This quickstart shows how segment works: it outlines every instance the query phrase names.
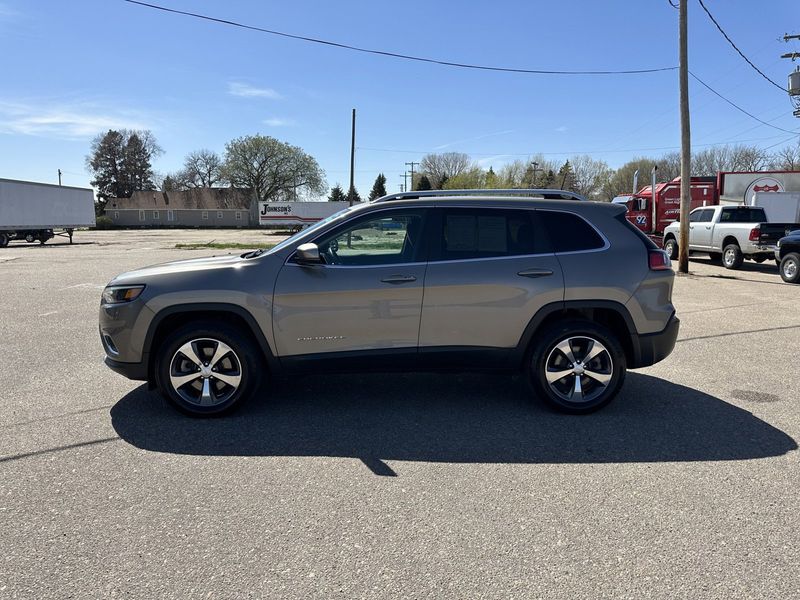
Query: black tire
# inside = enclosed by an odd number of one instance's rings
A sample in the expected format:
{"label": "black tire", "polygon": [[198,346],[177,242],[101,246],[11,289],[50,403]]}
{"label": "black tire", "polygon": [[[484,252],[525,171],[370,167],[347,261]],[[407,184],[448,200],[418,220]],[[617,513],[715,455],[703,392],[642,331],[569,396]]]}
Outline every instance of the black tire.
{"label": "black tire", "polygon": [[711,260],[717,262],[721,262],[722,257],[721,253],[712,252],[708,254]]}
{"label": "black tire", "polygon": [[722,263],[725,268],[732,270],[739,269],[743,263],[744,257],[738,244],[733,243],[725,246],[723,250],[722,259]]}
{"label": "black tire", "polygon": [[10,241],[7,233],[0,233],[0,248],[4,248],[8,246]]}
{"label": "black tire", "polygon": [[[535,395],[553,409],[570,414],[587,414],[602,408],[614,399],[623,384],[626,373],[626,357],[621,344],[616,335],[604,326],[588,321],[575,319],[558,322],[537,333],[533,340],[526,364],[526,375]],[[587,343],[591,340],[595,344],[599,343],[604,350],[586,364],[592,367],[585,370],[595,375],[609,377],[604,387],[600,380],[588,375],[578,375],[568,370],[578,367],[583,370],[582,360],[591,348]],[[581,383],[582,401],[575,401],[571,398],[576,392],[575,380],[580,378]],[[564,377],[548,382],[548,373],[568,373]],[[565,341],[568,345],[574,364],[570,360],[567,354],[558,349]]]}
{"label": "black tire", "polygon": [[25,235],[25,241],[28,243],[33,243],[37,239],[33,234],[29,233]]}
{"label": "black tire", "polygon": [[664,245],[664,249],[667,254],[671,260],[677,260],[679,252],[677,242],[674,238],[670,237],[665,241]]}
{"label": "black tire", "polygon": [[[261,351],[248,333],[226,323],[210,321],[196,321],[181,327],[169,335],[161,344],[157,352],[154,370],[157,386],[163,397],[182,412],[196,417],[218,416],[231,412],[256,393],[259,388],[265,367]],[[215,364],[209,364],[211,360],[203,361],[209,377],[201,376],[201,367],[179,350],[189,343],[196,358],[211,359],[217,347],[212,342],[225,344],[232,352],[220,356]],[[234,388],[221,380],[215,378],[214,371],[221,377],[224,371],[229,380],[239,377],[239,384]],[[196,372],[196,378],[176,387],[170,377],[191,377]],[[203,402],[203,394],[207,388],[210,392],[207,396],[212,402],[207,404]],[[208,388],[203,387],[208,381]]]}
{"label": "black tire", "polygon": [[784,282],[795,284],[800,283],[800,253],[787,253],[782,259],[779,268],[781,277]]}

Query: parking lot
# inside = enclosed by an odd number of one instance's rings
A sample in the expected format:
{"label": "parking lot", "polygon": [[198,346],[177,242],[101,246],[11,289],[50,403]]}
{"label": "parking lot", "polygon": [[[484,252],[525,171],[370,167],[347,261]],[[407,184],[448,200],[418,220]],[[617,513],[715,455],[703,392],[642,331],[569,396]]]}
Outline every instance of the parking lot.
{"label": "parking lot", "polygon": [[476,374],[323,375],[272,380],[268,395],[224,419],[196,420],[179,415],[143,386],[106,369],[96,327],[100,290],[113,275],[145,264],[242,250],[176,250],[176,243],[212,242],[275,243],[260,231],[158,231],[76,232],[76,244],[12,245],[0,252],[0,580],[0,598],[123,597],[158,598],[340,597],[659,598],[787,598],[800,596],[800,467],[796,440],[800,439],[800,380],[796,366],[800,352],[800,287],[782,283],[774,263],[746,263],[742,271],[728,271],[704,258],[691,261],[692,274],[676,279],[674,301],[683,324],[674,354],[657,366],[630,372],[622,394],[605,410],[583,418],[556,414],[531,401],[520,377]]}

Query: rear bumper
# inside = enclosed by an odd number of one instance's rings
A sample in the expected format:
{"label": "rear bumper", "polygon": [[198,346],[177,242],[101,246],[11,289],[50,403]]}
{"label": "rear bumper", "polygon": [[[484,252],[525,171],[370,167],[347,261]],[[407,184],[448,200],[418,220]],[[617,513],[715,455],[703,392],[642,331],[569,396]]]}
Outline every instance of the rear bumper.
{"label": "rear bumper", "polygon": [[652,365],[666,358],[673,350],[679,333],[680,321],[674,313],[664,330],[658,333],[642,335],[636,335],[632,337],[634,360],[633,364],[629,365],[630,368],[639,368]]}
{"label": "rear bumper", "polygon": [[144,381],[148,380],[148,371],[146,361],[138,363],[132,363],[120,362],[107,357],[106,357],[104,361],[107,366],[113,371],[124,376],[129,379],[133,380]]}

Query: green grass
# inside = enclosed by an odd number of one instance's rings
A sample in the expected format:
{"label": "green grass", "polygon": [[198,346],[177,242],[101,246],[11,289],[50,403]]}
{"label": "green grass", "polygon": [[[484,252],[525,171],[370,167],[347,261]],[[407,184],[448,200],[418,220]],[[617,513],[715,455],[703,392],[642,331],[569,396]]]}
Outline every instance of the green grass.
{"label": "green grass", "polygon": [[192,250],[199,249],[235,249],[252,250],[264,248],[265,249],[272,249],[276,244],[248,244],[232,242],[199,242],[197,243],[179,243],[175,245],[175,248],[180,249]]}

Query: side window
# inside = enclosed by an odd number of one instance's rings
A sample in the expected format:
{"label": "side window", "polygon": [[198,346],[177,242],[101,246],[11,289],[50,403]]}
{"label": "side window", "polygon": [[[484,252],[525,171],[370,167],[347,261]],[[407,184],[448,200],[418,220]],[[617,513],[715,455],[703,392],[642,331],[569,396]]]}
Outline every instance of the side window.
{"label": "side window", "polygon": [[573,213],[554,210],[537,210],[537,215],[540,220],[542,227],[548,234],[554,252],[573,252],[593,250],[602,248],[606,243],[595,229],[584,219]]}
{"label": "side window", "polygon": [[439,260],[453,260],[527,255],[537,253],[537,248],[532,218],[533,212],[529,210],[495,209],[444,209],[442,217],[439,256]]}
{"label": "side window", "polygon": [[384,212],[358,219],[315,241],[326,264],[348,266],[386,265],[409,262],[415,262],[420,255],[422,234],[423,211],[406,211]]}
{"label": "side window", "polygon": [[699,222],[703,212],[706,212],[702,210],[697,210],[689,214],[689,222],[692,223]]}
{"label": "side window", "polygon": [[697,222],[702,222],[704,223],[713,221],[714,209],[707,209],[700,211],[700,215]]}

